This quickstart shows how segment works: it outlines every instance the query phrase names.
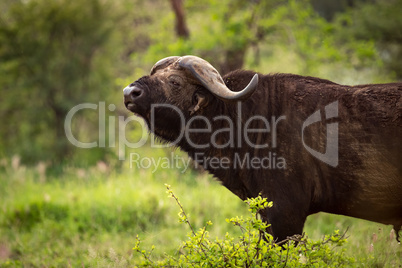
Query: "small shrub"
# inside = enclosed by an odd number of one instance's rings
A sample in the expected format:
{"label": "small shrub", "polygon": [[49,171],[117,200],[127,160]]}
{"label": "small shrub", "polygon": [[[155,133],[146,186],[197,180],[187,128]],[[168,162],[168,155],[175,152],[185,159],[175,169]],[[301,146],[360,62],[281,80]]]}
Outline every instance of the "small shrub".
{"label": "small shrub", "polygon": [[16,208],[6,215],[3,225],[7,227],[15,227],[20,229],[30,231],[32,227],[41,222],[45,219],[50,219],[54,221],[61,221],[68,217],[69,209],[66,205],[62,205],[39,201],[40,202],[35,201],[22,207]]}
{"label": "small shrub", "polygon": [[141,255],[141,266],[164,267],[168,266],[183,267],[285,267],[353,267],[356,261],[352,258],[346,257],[344,253],[345,249],[336,249],[346,242],[345,236],[336,231],[331,235],[326,235],[321,241],[311,241],[305,234],[289,237],[279,245],[275,243],[272,236],[265,231],[270,226],[262,221],[258,214],[259,211],[272,207],[273,203],[260,196],[246,200],[251,215],[247,217],[237,217],[226,220],[241,229],[242,235],[236,238],[227,233],[223,239],[211,240],[207,227],[213,224],[209,220],[203,228],[195,232],[180,202],[168,185],[166,185],[169,196],[175,199],[180,209],[179,216],[179,221],[188,225],[191,231],[186,241],[179,247],[177,256],[167,255],[164,259],[156,261],[152,259],[152,253],[155,247],[148,251],[141,248],[141,241],[138,236],[134,250]]}

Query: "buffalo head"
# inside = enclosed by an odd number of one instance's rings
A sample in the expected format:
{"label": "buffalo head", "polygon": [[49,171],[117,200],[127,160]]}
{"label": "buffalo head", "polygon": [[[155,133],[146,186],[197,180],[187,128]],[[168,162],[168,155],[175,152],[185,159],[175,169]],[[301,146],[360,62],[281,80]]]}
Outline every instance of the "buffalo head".
{"label": "buffalo head", "polygon": [[234,92],[227,88],[221,76],[215,68],[205,60],[195,56],[185,56],[181,57],[175,56],[171,56],[163,59],[157,62],[151,70],[150,75],[141,78],[128,86],[124,90],[124,102],[127,109],[139,115],[149,122],[150,112],[151,105],[155,103],[165,103],[173,105],[183,111],[188,111],[188,115],[192,115],[212,102],[218,99],[225,101],[235,101],[247,99],[253,93],[257,87],[258,81],[258,75],[256,74],[245,88],[238,92]]}

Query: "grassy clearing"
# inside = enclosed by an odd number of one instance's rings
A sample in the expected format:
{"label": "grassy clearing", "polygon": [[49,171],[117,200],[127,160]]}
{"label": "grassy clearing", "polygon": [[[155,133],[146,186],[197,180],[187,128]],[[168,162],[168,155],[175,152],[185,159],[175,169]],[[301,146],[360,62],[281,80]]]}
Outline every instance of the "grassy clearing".
{"label": "grassy clearing", "polygon": [[[0,176],[1,190],[0,205],[0,263],[13,265],[17,263],[40,266],[70,264],[74,267],[78,265],[112,265],[120,266],[124,263],[131,266],[136,262],[132,250],[136,235],[140,235],[145,245],[160,245],[154,254],[163,255],[165,251],[173,254],[176,247],[185,237],[188,231],[176,221],[178,210],[174,202],[167,197],[165,183],[175,184],[175,190],[187,208],[196,228],[201,227],[210,219],[224,223],[224,225],[217,224],[212,232],[217,235],[233,228],[225,223],[225,219],[237,214],[247,212],[244,204],[236,197],[205,175],[197,176],[191,172],[183,174],[175,170],[163,170],[156,175],[144,170],[129,170],[120,174],[114,173],[103,173],[95,168],[89,170],[75,169],[67,169],[61,177],[42,180],[36,170],[19,167],[15,169],[8,168]],[[227,204],[222,211],[222,204]]]}
{"label": "grassy clearing", "polygon": [[[28,168],[4,163],[0,175],[0,266],[22,266],[26,267],[41,266],[51,267],[66,266],[131,267],[137,263],[139,256],[133,252],[136,234],[140,236],[144,247],[157,246],[153,254],[157,257],[165,253],[174,254],[181,242],[189,231],[187,227],[178,223],[177,216],[179,210],[174,201],[167,197],[165,183],[172,185],[175,193],[180,199],[187,212],[194,227],[198,229],[210,220],[214,223],[210,228],[211,237],[223,237],[227,231],[233,236],[239,235],[238,230],[224,220],[239,215],[247,215],[247,209],[244,203],[214,180],[210,176],[193,171],[181,172],[175,169],[164,169],[153,173],[149,170],[129,169],[124,166],[122,172],[115,172],[110,168],[100,166],[87,169],[67,168],[57,177],[47,177],[36,168]],[[347,252],[358,260],[361,265],[375,267],[381,266],[398,267],[402,264],[402,246],[398,245],[390,233],[392,227],[346,217],[324,214],[309,216],[305,230],[309,237],[317,239],[338,229],[342,232],[349,227]]]}

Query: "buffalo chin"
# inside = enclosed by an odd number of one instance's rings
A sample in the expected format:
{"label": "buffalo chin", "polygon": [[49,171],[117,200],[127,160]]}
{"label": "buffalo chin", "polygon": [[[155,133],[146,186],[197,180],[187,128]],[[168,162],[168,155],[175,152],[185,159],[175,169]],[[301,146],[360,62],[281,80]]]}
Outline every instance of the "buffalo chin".
{"label": "buffalo chin", "polygon": [[128,103],[126,106],[127,109],[134,113],[135,113],[135,106],[137,106],[133,103]]}

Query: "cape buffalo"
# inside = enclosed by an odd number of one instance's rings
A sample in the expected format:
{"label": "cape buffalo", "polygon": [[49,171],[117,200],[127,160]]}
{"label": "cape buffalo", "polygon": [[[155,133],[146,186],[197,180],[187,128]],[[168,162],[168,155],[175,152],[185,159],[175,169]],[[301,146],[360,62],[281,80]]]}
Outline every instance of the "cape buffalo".
{"label": "cape buffalo", "polygon": [[275,74],[265,75],[251,71],[239,70],[228,73],[222,77],[214,67],[206,61],[196,56],[173,56],[161,60],[154,65],[149,75],[143,77],[124,88],[124,100],[126,108],[144,119],[153,133],[164,141],[174,143],[218,179],[226,187],[243,200],[260,194],[273,202],[274,207],[261,213],[263,220],[271,224],[270,233],[279,241],[295,234],[301,234],[307,216],[321,211],[349,216],[392,225],[397,234],[402,225],[402,83],[376,84],[348,86],[317,78],[290,74]]}

